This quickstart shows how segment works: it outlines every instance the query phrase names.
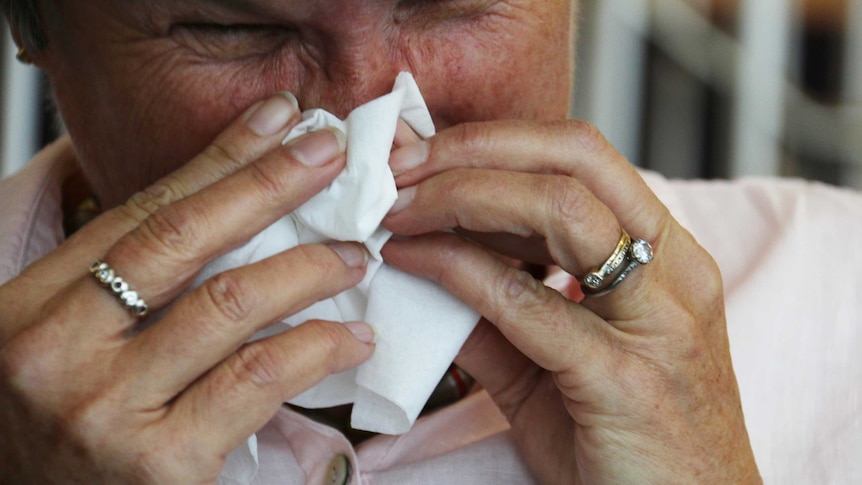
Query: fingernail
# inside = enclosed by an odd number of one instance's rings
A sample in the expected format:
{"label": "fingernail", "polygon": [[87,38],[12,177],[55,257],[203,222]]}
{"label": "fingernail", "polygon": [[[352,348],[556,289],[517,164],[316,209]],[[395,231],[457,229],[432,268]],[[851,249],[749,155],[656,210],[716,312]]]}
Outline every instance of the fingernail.
{"label": "fingernail", "polygon": [[390,210],[388,215],[393,215],[399,213],[405,209],[413,202],[415,195],[416,190],[416,186],[413,186],[403,189],[398,192],[398,197],[396,201]]}
{"label": "fingernail", "polygon": [[248,120],[247,125],[253,132],[259,136],[269,136],[279,132],[284,129],[290,119],[299,112],[298,102],[292,94],[284,92],[270,98],[261,104],[254,112]]}
{"label": "fingernail", "polygon": [[317,167],[322,166],[333,160],[345,151],[346,143],[346,137],[343,132],[333,127],[332,127],[302,136],[289,145],[291,151],[295,159],[306,166],[313,167]]}
{"label": "fingernail", "polygon": [[420,142],[409,144],[392,151],[389,161],[390,166],[393,172],[396,176],[413,169],[423,164],[427,160],[429,152],[428,144],[425,140]]}
{"label": "fingernail", "polygon": [[364,343],[371,344],[376,343],[377,338],[374,330],[372,326],[364,322],[347,322],[343,324],[356,338],[358,340]]}
{"label": "fingernail", "polygon": [[401,118],[398,118],[394,140],[395,144],[400,147],[409,144],[415,143],[421,141],[422,139],[413,129],[408,123]]}
{"label": "fingernail", "polygon": [[350,267],[361,267],[367,264],[369,257],[368,253],[362,245],[355,243],[335,242],[329,244],[329,247],[340,256],[343,261]]}

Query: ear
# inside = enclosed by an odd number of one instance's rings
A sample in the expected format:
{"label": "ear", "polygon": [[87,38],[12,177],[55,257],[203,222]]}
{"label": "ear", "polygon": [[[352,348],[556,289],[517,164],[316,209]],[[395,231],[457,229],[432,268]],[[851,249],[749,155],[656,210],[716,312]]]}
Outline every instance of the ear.
{"label": "ear", "polygon": [[14,42],[17,48],[17,52],[16,58],[20,63],[29,65],[33,63],[33,60],[29,51],[23,45],[20,35],[13,31],[12,36]]}
{"label": "ear", "polygon": [[[22,62],[39,65],[43,55],[45,42],[42,39],[44,35],[40,31],[34,35],[25,36],[20,27],[20,21],[26,21],[28,14],[19,12],[19,14],[6,12],[5,20],[9,28],[12,39],[20,53],[26,56],[26,60],[22,60]],[[11,17],[18,17],[23,16],[18,22],[14,21]]]}

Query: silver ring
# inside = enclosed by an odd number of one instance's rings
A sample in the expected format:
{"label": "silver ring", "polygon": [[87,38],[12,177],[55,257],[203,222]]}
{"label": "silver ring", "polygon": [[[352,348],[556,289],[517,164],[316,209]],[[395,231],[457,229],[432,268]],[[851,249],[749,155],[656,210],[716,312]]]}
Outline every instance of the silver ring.
{"label": "silver ring", "polygon": [[626,254],[632,241],[631,238],[625,230],[621,228],[621,236],[614,251],[608,259],[599,267],[594,269],[585,275],[580,281],[580,283],[585,292],[591,292],[602,291],[606,286],[606,282],[612,277],[618,274],[626,261]]}
{"label": "silver ring", "polygon": [[581,287],[585,296],[601,296],[606,294],[618,287],[638,266],[649,264],[654,258],[654,253],[650,243],[642,239],[632,240],[630,239],[623,251],[625,264],[620,265],[613,280],[607,285],[597,288],[593,288],[582,282]]}
{"label": "silver ring", "polygon": [[89,268],[90,272],[96,280],[103,286],[109,289],[134,316],[140,318],[146,316],[148,312],[148,306],[144,300],[132,289],[130,284],[117,275],[112,267],[102,260],[96,260]]}

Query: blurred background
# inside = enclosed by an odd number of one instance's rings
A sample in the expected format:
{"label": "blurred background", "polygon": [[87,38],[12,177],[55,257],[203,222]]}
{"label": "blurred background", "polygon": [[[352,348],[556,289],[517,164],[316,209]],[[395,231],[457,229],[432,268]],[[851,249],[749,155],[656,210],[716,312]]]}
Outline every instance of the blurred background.
{"label": "blurred background", "polygon": [[[594,122],[633,163],[675,178],[723,178],[750,175],[775,175],[801,177],[862,188],[862,0],[581,0],[582,10],[577,86],[572,116]],[[15,49],[3,25],[0,61],[0,174],[7,176],[21,167],[42,144],[56,136],[54,124],[44,102],[44,83],[37,70],[14,62]]]}

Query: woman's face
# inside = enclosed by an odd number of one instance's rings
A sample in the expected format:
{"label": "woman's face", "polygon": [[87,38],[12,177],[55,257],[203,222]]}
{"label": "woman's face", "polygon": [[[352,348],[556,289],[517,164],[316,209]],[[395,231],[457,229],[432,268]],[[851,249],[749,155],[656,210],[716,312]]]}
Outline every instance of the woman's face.
{"label": "woman's face", "polygon": [[462,122],[507,118],[555,119],[565,117],[568,108],[573,57],[572,0],[55,0],[42,5],[50,47],[36,59],[52,81],[63,118],[76,144],[86,174],[109,206],[120,202],[137,190],[188,161],[250,104],[283,89],[295,93],[303,109],[320,107],[344,117],[354,107],[388,92],[398,71],[411,71],[416,78],[439,129]]}

